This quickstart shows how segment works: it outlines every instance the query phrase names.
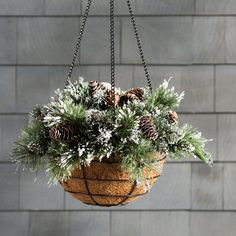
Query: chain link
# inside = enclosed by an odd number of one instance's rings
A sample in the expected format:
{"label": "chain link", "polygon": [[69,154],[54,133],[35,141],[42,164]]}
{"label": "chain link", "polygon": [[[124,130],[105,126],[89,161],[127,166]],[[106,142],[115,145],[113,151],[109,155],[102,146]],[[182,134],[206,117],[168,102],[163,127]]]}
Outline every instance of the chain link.
{"label": "chain link", "polygon": [[130,1],[131,0],[126,0],[128,6],[130,17],[131,17],[131,21],[133,26],[134,32],[137,42],[137,44],[140,55],[144,69],[145,75],[147,80],[148,86],[151,92],[152,92],[152,84],[149,73],[146,62],[142,47],[141,42],[136,24],[134,15]]}
{"label": "chain link", "polygon": [[111,59],[111,91],[113,107],[115,107],[115,27],[114,10],[114,0],[110,0],[110,41]]}
{"label": "chain link", "polygon": [[75,63],[76,60],[78,55],[81,43],[82,38],[84,33],[84,31],[88,17],[92,1],[93,0],[88,0],[85,12],[83,18],[78,39],[73,56],[72,62],[69,70],[68,76],[66,82],[66,86],[69,82],[70,78],[71,78]]}

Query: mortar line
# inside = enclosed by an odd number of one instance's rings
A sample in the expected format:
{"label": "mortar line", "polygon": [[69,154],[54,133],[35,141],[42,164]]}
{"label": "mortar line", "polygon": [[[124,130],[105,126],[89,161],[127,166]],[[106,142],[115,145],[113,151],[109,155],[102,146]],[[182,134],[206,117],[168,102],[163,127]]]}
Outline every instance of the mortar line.
{"label": "mortar line", "polygon": [[192,200],[193,202],[192,195],[193,181],[193,173],[192,175],[193,171],[193,166],[191,162],[190,169],[190,186],[191,184],[190,189],[190,209],[193,209],[193,207]]}
{"label": "mortar line", "polygon": [[[216,115],[216,160],[219,161],[220,161],[219,158],[220,158],[219,153],[219,115]],[[215,160],[214,162],[216,162]]]}
{"label": "mortar line", "polygon": [[214,96],[213,106],[214,104],[214,112],[216,112],[216,65],[214,65],[214,76],[213,74],[214,77],[213,79],[214,89],[213,93],[214,92],[213,96]]}
{"label": "mortar line", "polygon": [[[236,17],[236,13],[232,14],[233,13],[227,14],[198,14],[192,13],[194,14],[162,14],[164,15],[158,14],[135,14],[136,17],[143,18],[172,18],[181,17],[185,18],[190,17],[206,17],[204,18],[213,17],[225,17],[223,18],[232,17]],[[83,17],[83,16],[82,12],[81,14],[64,14],[66,15],[58,14],[41,14],[35,15],[31,14],[25,15],[17,15],[12,14],[6,15],[0,15],[0,18],[10,18],[14,17],[19,18],[68,18]],[[90,15],[89,17],[98,18],[105,17],[109,18],[109,15],[105,14],[97,15],[92,14],[94,15]],[[128,14],[116,14],[116,17],[130,18]]]}
{"label": "mortar line", "polygon": [[43,0],[43,15],[46,16],[47,15],[46,12],[46,0]]}
{"label": "mortar line", "polygon": [[225,203],[224,199],[224,195],[225,181],[225,166],[224,164],[222,168],[223,174],[222,172],[223,176],[222,174],[223,183],[222,186],[223,184],[222,189],[222,209],[225,210],[225,206],[224,201]]}
{"label": "mortar line", "polygon": [[121,17],[119,21],[120,23],[120,27],[119,31],[120,37],[120,47],[119,52],[120,56],[119,54],[119,60],[121,64],[122,60],[122,33],[123,27],[122,23],[122,19]]}
{"label": "mortar line", "polygon": [[[31,216],[32,218],[32,215],[29,211],[28,218],[29,216],[28,223],[27,236],[31,236],[30,233],[30,232],[32,221]],[[19,212],[18,210],[17,212]]]}
{"label": "mortar line", "polygon": [[[190,235],[191,227],[192,213],[191,215],[189,211],[188,222],[188,235]],[[191,212],[192,212],[192,211],[191,210]]]}
{"label": "mortar line", "polygon": [[[184,63],[180,64],[168,63],[147,63],[148,67],[195,67],[200,66],[204,67],[217,66],[236,66],[236,63]],[[12,64],[6,63],[2,63],[1,62],[0,67],[7,66],[12,66],[36,67],[61,67],[65,66],[66,67],[70,65],[69,63],[59,64],[41,64],[33,63],[35,64],[19,63],[10,63]],[[108,61],[107,63],[89,63],[91,64],[85,63],[79,63],[81,64],[76,63],[75,66],[109,66],[109,65]],[[142,66],[142,64],[137,62],[138,63],[115,63],[116,66]]]}
{"label": "mortar line", "polygon": [[64,190],[63,197],[63,209],[65,212],[66,208],[66,192]]}
{"label": "mortar line", "polygon": [[109,211],[109,235],[112,236],[112,211]]}
{"label": "mortar line", "polygon": [[83,13],[83,0],[81,0],[80,3],[80,14],[82,17]]}
{"label": "mortar line", "polygon": [[16,43],[15,48],[16,52],[16,56],[15,61],[16,59],[15,72],[15,111],[17,111],[17,105],[18,101],[17,103],[18,91],[17,87],[18,85],[18,78],[17,80],[18,74],[18,69],[17,65],[18,59],[18,45],[19,35],[18,30],[19,26],[19,22],[20,21],[16,20]]}
{"label": "mortar line", "polygon": [[[112,209],[113,212],[161,212],[182,212],[199,213],[203,213],[203,214],[207,212],[212,213],[236,213],[236,210],[234,209],[188,209],[184,208],[182,209],[178,208],[174,209],[167,208],[165,209]],[[49,212],[56,213],[64,213],[83,212],[108,212],[112,210],[108,209],[81,209],[77,208],[79,209],[67,209],[65,210],[61,209],[57,210],[53,209],[43,210],[39,209],[35,210],[31,209],[14,209],[16,210],[8,209],[0,210],[0,213],[24,213],[22,212],[31,213],[51,213]]]}

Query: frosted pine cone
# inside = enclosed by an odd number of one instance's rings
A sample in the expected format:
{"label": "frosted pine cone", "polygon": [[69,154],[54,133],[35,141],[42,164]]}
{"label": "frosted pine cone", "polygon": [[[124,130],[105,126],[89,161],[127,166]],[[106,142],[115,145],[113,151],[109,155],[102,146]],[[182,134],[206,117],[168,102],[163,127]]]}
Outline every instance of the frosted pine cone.
{"label": "frosted pine cone", "polygon": [[[107,92],[111,91],[111,84],[106,82],[101,82],[101,83],[97,81],[91,81],[89,82],[89,86],[90,92],[94,95],[96,92],[101,91]],[[117,94],[117,90],[115,87],[115,91]]]}
{"label": "frosted pine cone", "polygon": [[99,82],[97,81],[90,81],[89,83],[89,87],[91,94],[93,94],[97,92],[99,90],[100,86]]}
{"label": "frosted pine cone", "polygon": [[113,93],[110,91],[106,93],[106,99],[105,97],[106,104],[108,107],[112,107],[116,106],[115,107],[119,105],[120,103],[120,96],[117,94],[115,94],[115,98],[114,100]]}
{"label": "frosted pine cone", "polygon": [[136,87],[137,88],[133,88],[126,92],[126,95],[132,100],[140,100],[140,102],[143,98],[144,93],[143,89]]}
{"label": "frosted pine cone", "polygon": [[126,93],[121,96],[120,103],[122,107],[123,105],[129,103],[127,102],[132,102],[136,100],[137,101],[142,101],[143,99],[144,92],[143,89],[139,88],[133,88],[129,90]]}
{"label": "frosted pine cone", "polygon": [[50,137],[53,139],[66,140],[70,140],[79,136],[80,135],[80,131],[77,125],[67,124],[64,125],[62,124],[51,128],[49,132]]}
{"label": "frosted pine cone", "polygon": [[141,117],[141,118],[139,122],[139,126],[145,137],[155,141],[158,137],[158,132],[157,134],[156,126],[155,126],[153,118],[149,116],[145,116]]}
{"label": "frosted pine cone", "polygon": [[170,124],[178,124],[178,119],[179,121],[178,117],[178,114],[174,111],[169,111],[168,114],[168,120]]}

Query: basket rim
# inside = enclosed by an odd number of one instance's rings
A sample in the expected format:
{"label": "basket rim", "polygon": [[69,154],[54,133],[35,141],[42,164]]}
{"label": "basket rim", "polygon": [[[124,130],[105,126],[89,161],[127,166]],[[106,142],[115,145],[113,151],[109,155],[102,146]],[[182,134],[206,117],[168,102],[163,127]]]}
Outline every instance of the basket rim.
{"label": "basket rim", "polygon": [[[122,162],[120,161],[108,161],[100,160],[102,161],[96,160],[95,159],[91,161],[91,163],[95,163],[106,164],[119,164]],[[153,163],[157,163],[162,161],[166,159],[167,159],[167,158],[166,154],[161,154],[160,156],[161,158],[157,160],[153,161]]]}
{"label": "basket rim", "polygon": [[[74,176],[75,177],[70,177],[70,179],[79,180],[94,181],[109,182],[130,182],[130,179],[99,179],[85,178]],[[160,177],[160,174],[153,176],[146,179],[147,180],[151,180],[156,179]]]}

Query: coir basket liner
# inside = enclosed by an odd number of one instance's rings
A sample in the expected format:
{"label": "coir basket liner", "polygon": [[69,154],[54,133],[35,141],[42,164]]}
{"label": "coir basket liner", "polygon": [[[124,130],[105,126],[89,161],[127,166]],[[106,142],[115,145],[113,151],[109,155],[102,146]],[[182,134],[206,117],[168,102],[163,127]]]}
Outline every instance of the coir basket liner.
{"label": "coir basket liner", "polygon": [[150,189],[156,181],[160,175],[166,158],[158,153],[151,153],[152,158],[156,157],[155,158],[156,167],[155,170],[145,169],[144,174],[147,180],[139,183],[135,181],[130,180],[130,175],[122,170],[120,162],[118,157],[113,157],[102,161],[96,160],[92,161],[90,166],[76,169],[72,174],[71,178],[66,181],[60,182],[66,192],[68,192],[76,199],[81,201],[86,204],[92,205],[107,206],[111,206],[124,205],[130,202],[135,200],[139,197],[148,193]]}

